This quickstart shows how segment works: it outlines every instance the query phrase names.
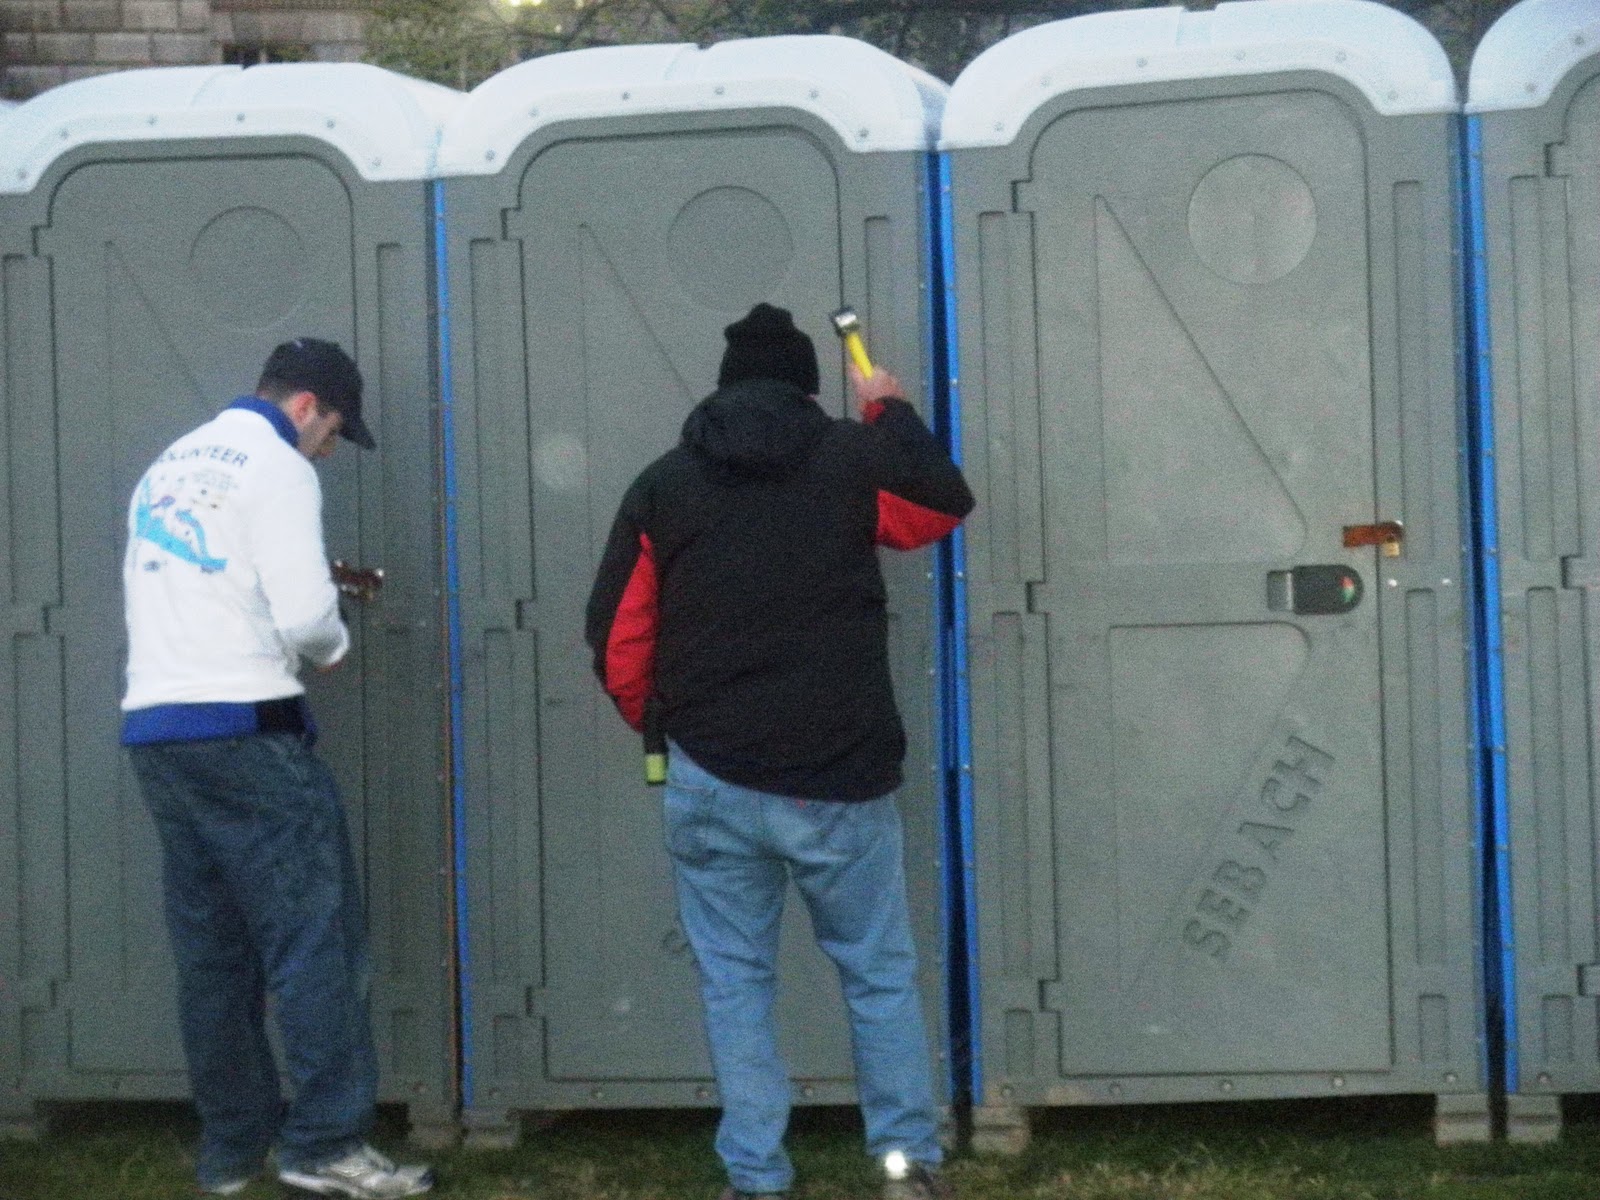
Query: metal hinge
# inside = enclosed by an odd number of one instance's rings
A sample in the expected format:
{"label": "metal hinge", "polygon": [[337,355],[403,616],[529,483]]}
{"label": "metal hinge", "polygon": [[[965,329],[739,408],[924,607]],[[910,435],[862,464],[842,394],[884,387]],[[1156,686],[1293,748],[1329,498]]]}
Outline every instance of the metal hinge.
{"label": "metal hinge", "polygon": [[1588,997],[1600,996],[1600,963],[1577,965],[1577,995]]}
{"label": "metal hinge", "polygon": [[534,985],[528,985],[525,990],[525,1015],[530,1018],[547,1016],[548,1011],[548,989]]}

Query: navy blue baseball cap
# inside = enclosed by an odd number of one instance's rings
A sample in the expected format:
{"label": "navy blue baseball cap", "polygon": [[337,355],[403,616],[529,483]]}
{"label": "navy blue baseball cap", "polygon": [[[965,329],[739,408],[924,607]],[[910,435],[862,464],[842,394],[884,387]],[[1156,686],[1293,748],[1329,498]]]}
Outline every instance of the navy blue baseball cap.
{"label": "navy blue baseball cap", "polygon": [[309,337],[302,337],[281,344],[273,350],[262,370],[261,385],[273,384],[311,392],[322,404],[342,416],[340,435],[366,449],[375,449],[376,442],[361,416],[363,381],[357,365],[337,343]]}

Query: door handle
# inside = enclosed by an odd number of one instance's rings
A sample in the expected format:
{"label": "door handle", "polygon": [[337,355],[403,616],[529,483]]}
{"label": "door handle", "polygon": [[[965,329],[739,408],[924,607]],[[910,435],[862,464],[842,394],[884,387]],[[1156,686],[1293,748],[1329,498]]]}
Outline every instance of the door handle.
{"label": "door handle", "polygon": [[1269,572],[1267,576],[1268,607],[1275,611],[1291,612],[1298,615],[1337,615],[1351,611],[1359,604],[1364,594],[1364,586],[1360,576],[1354,569],[1342,564],[1306,564],[1289,569]]}

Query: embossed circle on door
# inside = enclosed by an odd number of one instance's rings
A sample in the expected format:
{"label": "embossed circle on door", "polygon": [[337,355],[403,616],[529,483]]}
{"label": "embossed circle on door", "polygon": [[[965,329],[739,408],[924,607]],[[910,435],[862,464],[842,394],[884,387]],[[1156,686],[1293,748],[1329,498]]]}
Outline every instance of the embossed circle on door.
{"label": "embossed circle on door", "polygon": [[741,314],[753,304],[772,295],[787,275],[794,253],[794,243],[784,216],[770,200],[745,187],[721,186],[702,192],[684,205],[673,222],[669,237],[669,259],[674,277],[686,293],[710,309]]}
{"label": "embossed circle on door", "polygon": [[1197,255],[1215,274],[1239,284],[1264,284],[1284,277],[1299,265],[1309,251],[1317,231],[1317,208],[1310,188],[1297,170],[1277,158],[1260,154],[1244,154],[1226,159],[1207,172],[1190,197],[1188,216],[1189,237]]}

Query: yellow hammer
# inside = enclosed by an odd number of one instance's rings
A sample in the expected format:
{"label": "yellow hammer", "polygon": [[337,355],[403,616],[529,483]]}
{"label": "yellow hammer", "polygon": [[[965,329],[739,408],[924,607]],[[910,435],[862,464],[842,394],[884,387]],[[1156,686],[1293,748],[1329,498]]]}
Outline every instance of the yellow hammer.
{"label": "yellow hammer", "polygon": [[874,371],[861,334],[861,323],[854,309],[846,306],[832,314],[831,318],[837,333],[843,342],[847,351],[863,377],[871,378]]}

